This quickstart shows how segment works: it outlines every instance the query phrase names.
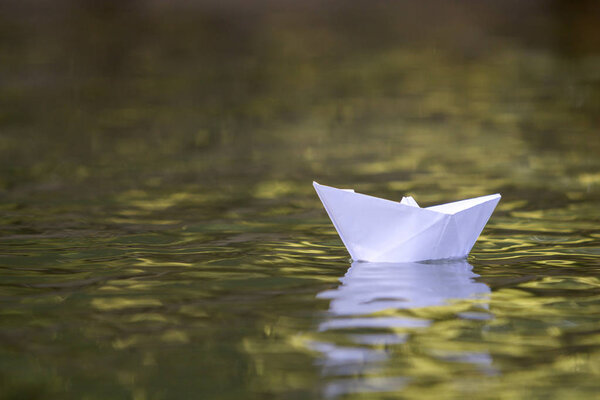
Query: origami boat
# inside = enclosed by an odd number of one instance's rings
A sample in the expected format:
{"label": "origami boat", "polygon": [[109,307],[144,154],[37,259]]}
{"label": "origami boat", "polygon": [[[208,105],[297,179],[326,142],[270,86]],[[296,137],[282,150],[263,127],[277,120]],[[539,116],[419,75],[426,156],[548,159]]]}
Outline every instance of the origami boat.
{"label": "origami boat", "polygon": [[412,197],[404,197],[401,202],[397,202],[357,193],[350,189],[338,189],[313,182],[314,187],[342,241],[353,259],[357,261],[380,262],[407,262],[431,260],[466,258],[490,217],[500,199],[500,193],[424,208],[420,208]]}

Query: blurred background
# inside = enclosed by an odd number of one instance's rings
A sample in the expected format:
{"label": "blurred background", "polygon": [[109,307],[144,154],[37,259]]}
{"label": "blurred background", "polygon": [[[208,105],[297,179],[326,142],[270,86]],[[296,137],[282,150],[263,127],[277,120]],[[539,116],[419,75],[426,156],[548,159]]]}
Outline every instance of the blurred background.
{"label": "blurred background", "polygon": [[[534,395],[567,396],[566,387],[592,399],[600,369],[598,332],[600,184],[600,3],[593,1],[274,1],[11,0],[0,2],[0,394],[0,398],[316,398],[400,392],[406,398],[480,396],[495,390],[506,396],[528,397],[533,383],[542,381]],[[308,345],[329,305],[315,294],[337,285],[350,263],[313,190],[312,180],[396,200],[411,194],[422,206],[499,192],[504,198],[468,262],[491,290],[497,332],[491,337],[474,339],[470,334],[495,328],[458,317],[455,309],[421,318],[456,322],[452,343],[441,331],[425,330],[429,339],[390,347],[387,372],[322,372],[321,347]],[[431,356],[430,346],[449,345],[458,351],[476,340],[494,369],[471,369]],[[405,377],[378,386],[362,375]],[[548,314],[544,306],[560,298],[564,308]],[[464,376],[475,377],[478,389],[456,382]],[[514,314],[528,297],[530,316]],[[340,332],[327,338],[332,343],[346,340]],[[504,350],[518,341],[520,348]]]}
{"label": "blurred background", "polygon": [[370,183],[405,179],[390,162],[403,163],[402,173],[429,173],[441,168],[447,182],[462,173],[473,174],[496,168],[498,177],[515,178],[530,174],[550,174],[559,167],[564,180],[590,170],[598,149],[599,72],[598,59],[600,46],[599,7],[593,1],[556,1],[501,1],[427,2],[351,1],[261,1],[249,3],[238,1],[35,1],[3,2],[1,12],[2,189],[11,193],[26,190],[67,189],[95,181],[93,192],[138,187],[165,180],[202,185],[252,185],[271,180],[286,182]]}

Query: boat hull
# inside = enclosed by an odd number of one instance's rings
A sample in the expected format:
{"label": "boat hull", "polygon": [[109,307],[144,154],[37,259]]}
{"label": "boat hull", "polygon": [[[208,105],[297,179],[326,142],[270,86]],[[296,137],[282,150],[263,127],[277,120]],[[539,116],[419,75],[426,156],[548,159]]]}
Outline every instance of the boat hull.
{"label": "boat hull", "polygon": [[500,198],[499,194],[472,199],[429,208],[421,208],[375,197],[322,185],[315,182],[314,187],[338,233],[353,260],[375,262],[406,262],[445,259],[466,258],[494,210]]}

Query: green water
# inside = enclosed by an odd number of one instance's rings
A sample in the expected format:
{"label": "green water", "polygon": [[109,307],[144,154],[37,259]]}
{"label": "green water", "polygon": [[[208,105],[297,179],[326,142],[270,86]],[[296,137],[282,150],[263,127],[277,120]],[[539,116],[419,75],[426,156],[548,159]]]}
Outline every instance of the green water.
{"label": "green water", "polygon": [[[0,399],[274,399],[361,398],[594,399],[600,389],[600,52],[596,5],[555,1],[528,4],[479,2],[450,6],[441,1],[425,5],[397,3],[258,4],[106,2],[4,3],[0,8]],[[465,264],[426,265],[418,269],[379,270],[354,267],[311,186],[312,180],[394,200],[410,194],[423,206],[498,192],[504,196]],[[382,285],[391,290],[380,296],[376,289]],[[450,289],[451,295],[438,297],[441,289]]]}

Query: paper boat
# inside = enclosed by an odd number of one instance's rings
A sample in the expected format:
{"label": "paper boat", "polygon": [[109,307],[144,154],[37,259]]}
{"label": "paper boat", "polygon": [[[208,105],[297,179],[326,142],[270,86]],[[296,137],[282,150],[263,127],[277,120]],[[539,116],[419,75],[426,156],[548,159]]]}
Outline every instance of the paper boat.
{"label": "paper boat", "polygon": [[338,189],[313,182],[314,187],[341,239],[354,261],[385,262],[404,262],[463,258],[467,256],[483,229],[500,199],[500,193],[424,208],[420,208],[412,197],[404,197],[401,202],[397,202],[357,193],[350,189]]}

